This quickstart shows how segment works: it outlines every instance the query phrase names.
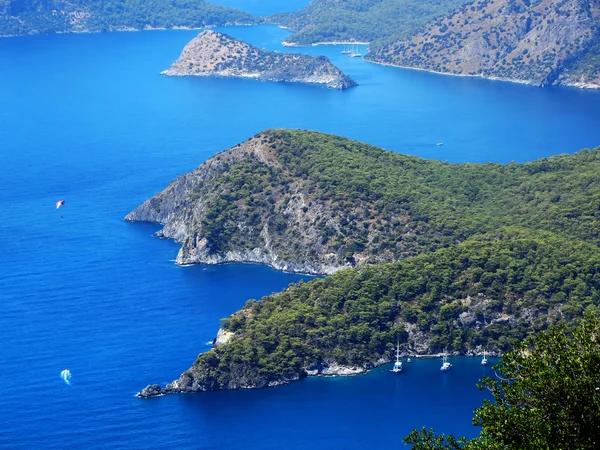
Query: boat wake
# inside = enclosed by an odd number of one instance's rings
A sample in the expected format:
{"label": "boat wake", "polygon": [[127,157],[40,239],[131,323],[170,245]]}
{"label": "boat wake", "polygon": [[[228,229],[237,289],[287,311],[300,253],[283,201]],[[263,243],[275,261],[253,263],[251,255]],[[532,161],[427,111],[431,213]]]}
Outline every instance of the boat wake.
{"label": "boat wake", "polygon": [[72,375],[70,371],[71,370],[65,369],[62,372],[61,370],[60,376],[67,385],[71,385],[71,379]]}

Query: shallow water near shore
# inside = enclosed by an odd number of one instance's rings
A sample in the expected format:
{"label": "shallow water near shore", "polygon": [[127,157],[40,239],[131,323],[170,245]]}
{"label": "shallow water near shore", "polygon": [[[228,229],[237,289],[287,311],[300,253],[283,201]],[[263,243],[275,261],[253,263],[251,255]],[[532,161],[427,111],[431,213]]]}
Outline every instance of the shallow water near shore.
{"label": "shallow water near shore", "polygon": [[[402,152],[454,162],[525,161],[600,145],[600,93],[569,89],[543,89],[491,81],[451,77],[380,66],[345,57],[335,45],[285,50],[327,55],[361,86],[342,92],[307,86],[227,79],[161,77],[158,73],[168,67],[197,31],[156,31],[148,32],[24,37],[0,40],[0,150],[2,157],[0,192],[0,291],[4,305],[0,317],[2,403],[0,441],[1,448],[277,448],[356,448],[394,446],[414,427],[433,426],[440,432],[473,435],[472,413],[485,397],[474,385],[490,368],[481,367],[478,358],[454,358],[451,372],[439,373],[440,360],[415,360],[397,377],[386,366],[357,377],[334,379],[312,378],[278,388],[139,399],[134,394],[150,382],[166,383],[178,377],[215,336],[220,320],[241,307],[248,298],[259,298],[307,276],[286,274],[258,265],[240,265],[177,267],[173,262],[179,247],[173,242],[151,238],[158,225],[124,223],[122,217],[181,173],[192,170],[209,157],[267,128],[293,127],[332,132]],[[263,47],[284,52],[280,43],[288,33],[274,26],[227,28],[228,33]],[[65,368],[71,372],[70,386],[60,376]],[[54,203],[65,198],[65,206],[56,211]]]}

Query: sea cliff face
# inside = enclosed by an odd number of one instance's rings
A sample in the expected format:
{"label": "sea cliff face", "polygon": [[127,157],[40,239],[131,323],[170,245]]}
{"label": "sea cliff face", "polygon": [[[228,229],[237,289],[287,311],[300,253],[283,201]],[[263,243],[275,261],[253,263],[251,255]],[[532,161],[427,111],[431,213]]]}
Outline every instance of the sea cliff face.
{"label": "sea cliff face", "polygon": [[246,78],[251,78],[266,81],[315,84],[334,89],[345,89],[358,85],[353,80],[343,73],[324,56],[314,57],[306,55],[281,53],[263,50],[219,32],[207,30],[201,33],[184,48],[178,60],[167,70],[162,73],[168,76],[212,76]]}
{"label": "sea cliff face", "polygon": [[[363,253],[348,256],[331,242],[323,240],[323,230],[327,225],[334,230],[345,217],[336,215],[330,202],[313,194],[307,180],[293,176],[278,157],[276,133],[264,132],[245,142],[208,160],[194,171],[178,178],[163,191],[147,201],[126,216],[125,220],[161,223],[165,226],[155,236],[172,239],[183,244],[175,260],[178,265],[242,262],[262,263],[283,271],[312,274],[331,274],[341,269],[380,259]],[[364,208],[360,202],[354,208]],[[233,192],[238,187],[243,187],[241,191]]]}
{"label": "sea cliff face", "polygon": [[376,62],[449,74],[481,77],[512,81],[541,86],[552,85],[565,85],[587,88],[598,88],[600,68],[595,47],[600,41],[600,0],[566,0],[559,2],[548,0],[478,0],[460,8],[444,17],[429,22],[422,31],[407,40],[399,40],[377,47],[367,59]]}

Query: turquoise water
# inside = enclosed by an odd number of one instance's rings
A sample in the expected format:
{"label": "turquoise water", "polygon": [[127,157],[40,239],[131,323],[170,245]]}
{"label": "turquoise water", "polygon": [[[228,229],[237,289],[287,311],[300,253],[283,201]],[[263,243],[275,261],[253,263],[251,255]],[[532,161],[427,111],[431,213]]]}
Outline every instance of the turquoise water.
{"label": "turquoise water", "polygon": [[[219,320],[241,307],[248,298],[259,298],[303,277],[252,265],[178,267],[173,264],[178,245],[150,237],[158,226],[124,223],[123,216],[178,175],[193,168],[212,155],[268,127],[298,127],[337,133],[403,152],[455,162],[524,161],[600,145],[600,93],[565,89],[543,89],[489,81],[441,76],[374,65],[339,54],[339,48],[329,46],[294,50],[326,54],[361,85],[344,93],[316,87],[224,79],[161,77],[159,72],[169,66],[196,31],[151,32],[23,37],[0,40],[0,249],[2,312],[0,319],[0,382],[4,388],[1,411],[0,448],[19,448],[356,448],[393,446],[414,427],[433,426],[440,431],[471,435],[478,431],[471,426],[472,411],[484,398],[474,384],[484,372],[477,359],[455,358],[453,371],[441,375],[438,361],[415,361],[397,378],[384,367],[364,376],[345,379],[311,379],[283,387],[264,390],[163,397],[144,401],[133,395],[149,382],[165,383],[178,377],[215,336]],[[278,50],[286,32],[272,26],[230,28],[225,31],[258,45]],[[72,373],[72,385],[65,384],[59,375],[67,367]],[[53,204],[64,197],[66,205],[57,212]]]}

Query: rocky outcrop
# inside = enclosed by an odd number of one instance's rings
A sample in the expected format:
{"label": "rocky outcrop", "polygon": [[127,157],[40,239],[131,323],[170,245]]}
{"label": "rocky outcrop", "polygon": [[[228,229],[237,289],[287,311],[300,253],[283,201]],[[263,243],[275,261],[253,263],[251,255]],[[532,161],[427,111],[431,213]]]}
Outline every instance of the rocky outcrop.
{"label": "rocky outcrop", "polygon": [[137,394],[138,396],[143,398],[154,397],[164,395],[163,389],[157,384],[151,384],[153,385],[149,385]]}
{"label": "rocky outcrop", "polygon": [[344,74],[324,56],[315,57],[301,54],[281,53],[260,49],[244,42],[235,39],[222,33],[206,30],[201,33],[185,46],[178,60],[167,70],[162,73],[168,76],[212,76],[242,78],[250,78],[266,81],[315,84],[329,88],[342,90],[358,85],[351,78]]}
{"label": "rocky outcrop", "polygon": [[422,31],[407,40],[398,40],[374,49],[367,59],[376,62],[449,74],[473,76],[512,81],[541,86],[552,85],[566,85],[590,88],[600,87],[599,80],[600,64],[597,59],[589,58],[589,53],[600,41],[600,0],[564,0],[560,2],[549,0],[477,0],[441,18],[429,22]]}
{"label": "rocky outcrop", "polygon": [[353,376],[365,373],[370,369],[389,362],[389,359],[381,359],[374,363],[363,366],[350,366],[339,364],[334,361],[324,362],[304,370],[302,374],[298,374],[273,380],[249,375],[229,378],[224,383],[220,383],[209,376],[203,377],[197,372],[187,371],[178,379],[168,384],[163,388],[156,384],[149,385],[140,391],[137,396],[143,398],[155,397],[170,394],[201,392],[220,390],[255,389],[280,386],[311,376],[333,377],[342,376]]}
{"label": "rocky outcrop", "polygon": [[231,340],[235,333],[232,332],[223,328],[220,328],[214,341],[213,346],[216,347],[225,344]]}
{"label": "rocky outcrop", "polygon": [[[278,159],[272,133],[267,131],[208,160],[197,169],[176,179],[163,191],[145,202],[124,218],[128,221],[163,223],[163,228],[156,233],[157,237],[173,239],[182,244],[176,258],[177,265],[200,264],[217,264],[237,262],[261,263],[286,272],[313,274],[330,274],[339,270],[379,259],[359,254],[348,260],[343,249],[335,249],[333,243],[323,242],[322,225],[326,223],[337,228],[344,217],[335,216],[331,203],[310,194],[311,187],[307,180],[291,177]],[[232,199],[238,194],[230,192],[230,178],[238,169],[246,172],[246,180],[262,181],[260,177],[254,177],[255,172],[269,175],[261,187],[255,186],[256,192],[253,199],[246,198]],[[220,218],[227,218],[228,224],[218,223]],[[358,202],[355,208],[365,210]]]}

